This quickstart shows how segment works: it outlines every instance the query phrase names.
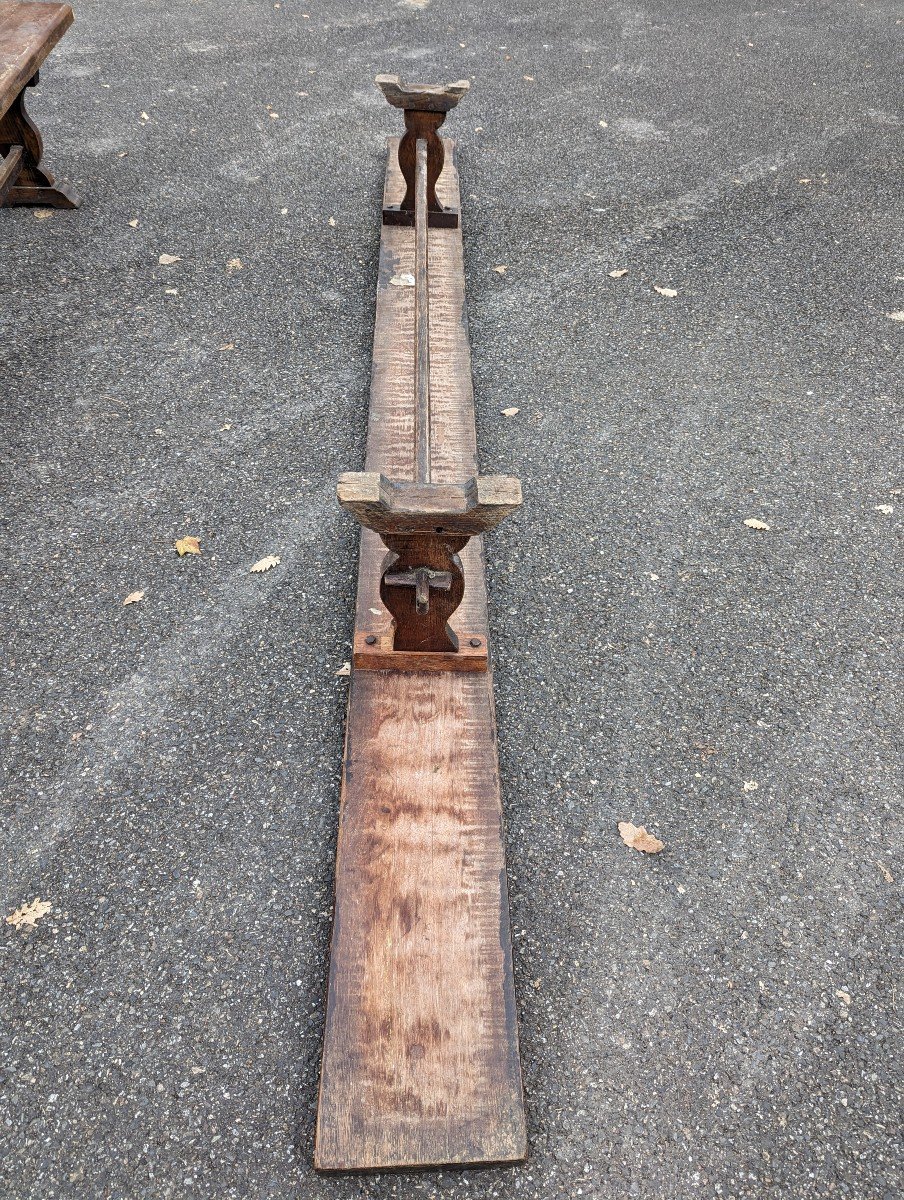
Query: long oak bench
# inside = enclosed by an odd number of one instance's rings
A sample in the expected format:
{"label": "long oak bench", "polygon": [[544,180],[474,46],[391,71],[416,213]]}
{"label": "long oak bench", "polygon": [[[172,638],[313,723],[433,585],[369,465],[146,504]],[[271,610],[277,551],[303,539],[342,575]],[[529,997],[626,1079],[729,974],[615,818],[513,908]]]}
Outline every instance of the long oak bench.
{"label": "long oak bench", "polygon": [[0,205],[37,205],[59,208],[77,208],[80,202],[67,188],[57,183],[42,161],[44,140],[25,108],[25,89],[38,83],[40,66],[73,22],[73,13],[69,4],[55,3],[12,2],[0,0]]}

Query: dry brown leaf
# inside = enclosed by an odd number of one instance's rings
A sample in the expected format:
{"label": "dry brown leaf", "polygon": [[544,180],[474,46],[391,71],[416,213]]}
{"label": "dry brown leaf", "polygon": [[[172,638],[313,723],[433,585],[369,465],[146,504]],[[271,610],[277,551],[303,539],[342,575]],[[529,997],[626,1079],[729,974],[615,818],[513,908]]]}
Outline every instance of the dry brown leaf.
{"label": "dry brown leaf", "polygon": [[275,555],[270,555],[263,558],[250,567],[250,573],[262,573],[267,571],[280,564],[281,558]]}
{"label": "dry brown leaf", "polygon": [[343,665],[334,673],[338,677],[350,676],[351,672],[351,664],[348,662],[344,662]]}
{"label": "dry brown leaf", "polygon": [[222,352],[227,351],[231,351],[235,349],[235,343],[225,343],[217,347],[218,351]]}
{"label": "dry brown leaf", "polygon": [[770,527],[767,523],[755,518],[748,518],[743,521],[743,524],[749,528],[764,531],[769,531]]}
{"label": "dry brown leaf", "polygon": [[501,275],[505,275],[507,270],[507,266],[503,265],[498,265],[491,268],[494,272]]}
{"label": "dry brown leaf", "polygon": [[131,219],[128,223],[131,228],[138,228],[139,224],[138,219]]}
{"label": "dry brown leaf", "polygon": [[653,854],[658,853],[664,849],[664,843],[646,830],[643,826],[638,827],[630,822],[618,822],[619,833],[626,845],[641,852]]}
{"label": "dry brown leaf", "polygon": [[415,287],[415,276],[409,273],[402,273],[397,275],[392,276],[389,281],[392,286],[401,287]]}
{"label": "dry brown leaf", "polygon": [[507,417],[512,417],[518,414],[520,410],[518,407],[509,407],[501,410],[501,414]]}
{"label": "dry brown leaf", "polygon": [[145,596],[145,592],[141,590],[130,593],[123,601],[123,606],[124,606],[139,602],[143,600]]}
{"label": "dry brown leaf", "polygon": [[881,862],[877,861],[876,865],[878,866],[886,882],[890,884],[894,882],[894,877],[888,867]]}
{"label": "dry brown leaf", "polygon": [[201,549],[199,539],[193,536],[187,536],[175,542],[175,547],[180,557],[190,554],[197,555],[201,555]]}
{"label": "dry brown leaf", "polygon": [[673,298],[677,296],[678,294],[677,290],[672,288],[659,286],[660,285],[653,285],[653,290],[657,293],[665,297]]}
{"label": "dry brown leaf", "polygon": [[227,263],[227,273],[232,273],[235,271],[241,270],[243,266],[241,259],[236,257],[237,258],[230,259]]}
{"label": "dry brown leaf", "polygon": [[159,255],[158,261],[160,265],[171,265],[181,260],[180,256],[176,256],[165,253]]}
{"label": "dry brown leaf", "polygon": [[33,214],[36,220],[44,220],[50,218],[53,214],[54,209],[46,208],[40,208],[34,210]]}
{"label": "dry brown leaf", "polygon": [[51,909],[51,904],[37,897],[32,902],[23,905],[5,918],[7,923],[12,925],[18,930],[33,928],[38,920],[47,914]]}
{"label": "dry brown leaf", "polygon": [[618,279],[622,278],[628,274],[628,268],[622,268],[620,269],[616,269],[608,272],[608,276],[614,279]]}

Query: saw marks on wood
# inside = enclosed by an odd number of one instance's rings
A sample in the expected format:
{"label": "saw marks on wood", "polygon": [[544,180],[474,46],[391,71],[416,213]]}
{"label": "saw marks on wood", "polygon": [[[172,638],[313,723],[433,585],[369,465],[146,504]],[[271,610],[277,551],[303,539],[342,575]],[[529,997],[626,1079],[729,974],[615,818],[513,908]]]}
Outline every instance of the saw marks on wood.
{"label": "saw marks on wood", "polygon": [[[520,1161],[527,1153],[518,1048],[491,673],[353,671],[351,682],[337,856],[335,913],[315,1158],[320,1170],[365,1170]],[[464,306],[461,231],[431,230],[431,390],[436,426],[433,459],[436,481],[462,480],[477,471],[472,386]],[[413,357],[409,354],[413,325],[413,290],[388,284],[390,276],[413,269],[413,232],[402,227],[384,226],[366,469],[401,478],[412,476]],[[482,550],[476,537],[465,550],[466,594],[456,623],[485,634],[487,622]],[[379,606],[379,565],[385,552],[375,534],[363,530],[357,630],[380,628],[369,608]],[[448,142],[446,167],[437,190],[443,203],[459,207],[457,179]],[[385,203],[398,203],[402,190],[394,138],[390,141]]]}

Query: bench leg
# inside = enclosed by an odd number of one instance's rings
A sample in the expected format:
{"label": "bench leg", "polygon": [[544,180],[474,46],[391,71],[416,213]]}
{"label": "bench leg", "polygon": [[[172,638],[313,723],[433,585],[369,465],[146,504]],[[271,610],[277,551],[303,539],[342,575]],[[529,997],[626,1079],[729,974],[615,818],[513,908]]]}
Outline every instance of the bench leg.
{"label": "bench leg", "polygon": [[[7,206],[18,205],[33,205],[71,209],[79,206],[80,200],[64,187],[56,183],[52,174],[42,165],[43,141],[40,132],[25,109],[24,88],[8,111],[0,119],[0,155],[6,155],[15,145],[22,148],[22,167],[2,203]],[[26,86],[33,86],[39,81],[36,73]]]}

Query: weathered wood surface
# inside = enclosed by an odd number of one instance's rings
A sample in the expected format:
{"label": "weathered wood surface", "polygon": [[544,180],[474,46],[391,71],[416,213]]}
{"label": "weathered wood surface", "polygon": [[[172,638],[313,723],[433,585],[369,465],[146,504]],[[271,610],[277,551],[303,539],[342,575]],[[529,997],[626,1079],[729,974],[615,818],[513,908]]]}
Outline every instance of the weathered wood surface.
{"label": "weathered wood surface", "polygon": [[[364,1170],[520,1161],[526,1153],[502,833],[502,814],[490,673],[352,670],[336,871],[336,901],[315,1160],[320,1170]],[[430,319],[434,481],[458,482],[476,475],[476,445],[460,231],[436,229],[430,233]],[[383,226],[366,471],[413,479],[413,289],[390,286],[390,277],[413,269],[411,230]],[[390,634],[377,589],[385,550],[375,532],[362,530],[356,645],[367,633]],[[475,537],[464,550],[466,593],[452,624],[485,640],[487,620],[481,539]],[[444,203],[458,205],[457,180],[449,144],[439,191]],[[397,203],[404,186],[390,141],[386,202]]]}
{"label": "weathered wood surface", "polygon": [[0,115],[6,111],[37,72],[49,53],[73,22],[73,13],[69,4],[53,3],[22,3],[0,0]]}

